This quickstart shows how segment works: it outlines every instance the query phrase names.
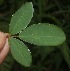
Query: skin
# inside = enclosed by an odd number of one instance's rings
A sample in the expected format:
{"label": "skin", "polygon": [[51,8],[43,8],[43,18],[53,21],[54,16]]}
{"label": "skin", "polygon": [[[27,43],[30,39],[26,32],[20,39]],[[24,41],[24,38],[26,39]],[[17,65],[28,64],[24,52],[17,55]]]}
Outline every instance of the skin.
{"label": "skin", "polygon": [[7,55],[9,51],[9,47],[8,38],[8,34],[6,33],[0,32],[0,64],[3,62]]}
{"label": "skin", "polygon": [[5,34],[2,32],[0,32],[0,52],[4,46],[6,42],[6,34]]}

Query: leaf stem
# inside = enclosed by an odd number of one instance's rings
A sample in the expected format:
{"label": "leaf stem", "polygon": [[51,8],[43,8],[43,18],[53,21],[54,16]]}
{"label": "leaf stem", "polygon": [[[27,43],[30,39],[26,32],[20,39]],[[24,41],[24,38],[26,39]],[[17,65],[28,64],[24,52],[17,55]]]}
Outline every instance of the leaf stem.
{"label": "leaf stem", "polygon": [[18,36],[12,35],[11,37],[20,37]]}

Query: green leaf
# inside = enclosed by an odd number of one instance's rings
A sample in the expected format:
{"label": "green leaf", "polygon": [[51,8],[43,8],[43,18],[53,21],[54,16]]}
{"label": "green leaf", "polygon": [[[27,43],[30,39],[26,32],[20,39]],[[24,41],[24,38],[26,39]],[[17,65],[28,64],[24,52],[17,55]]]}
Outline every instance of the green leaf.
{"label": "green leaf", "polygon": [[4,1],[5,0],[0,0],[0,5],[2,5]]}
{"label": "green leaf", "polygon": [[61,45],[63,46],[58,47],[58,48],[61,52],[63,56],[69,67],[70,69],[70,50],[66,42],[65,42]]}
{"label": "green leaf", "polygon": [[48,55],[54,51],[55,51],[55,47],[52,47],[52,48],[48,46],[35,46],[37,47],[33,47],[37,49],[36,52],[37,56],[39,53],[41,56],[41,61],[43,61]]}
{"label": "green leaf", "polygon": [[61,64],[63,60],[63,57],[60,55],[62,54],[57,51],[58,52],[54,54],[56,55],[52,56],[54,57],[53,60],[53,61],[55,65],[55,70],[53,71],[58,71],[58,69],[59,69]]}
{"label": "green leaf", "polygon": [[27,46],[19,40],[14,38],[10,38],[10,44],[11,52],[13,56],[14,59],[19,63],[24,66],[29,67],[31,63],[32,59],[30,52]]}
{"label": "green leaf", "polygon": [[34,12],[33,6],[31,2],[30,2],[28,3],[27,3],[24,5],[14,14],[13,15],[11,19],[10,25],[8,26],[10,26],[9,31],[11,34],[15,34],[21,31],[22,30],[24,30],[30,22],[33,16],[33,10]]}
{"label": "green leaf", "polygon": [[62,44],[65,40],[66,38],[64,32],[62,31],[63,30],[58,27],[54,25],[44,24],[45,23],[42,24],[38,23],[40,24],[35,24],[27,28],[22,32],[19,34],[19,37],[25,41],[30,43],[33,44],[37,45],[46,46],[46,45],[49,46],[54,46]]}

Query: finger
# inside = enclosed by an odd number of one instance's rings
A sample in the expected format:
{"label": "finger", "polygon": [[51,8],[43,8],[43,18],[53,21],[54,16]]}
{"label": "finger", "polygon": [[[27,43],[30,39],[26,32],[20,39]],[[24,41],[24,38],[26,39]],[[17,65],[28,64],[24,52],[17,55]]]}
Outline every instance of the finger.
{"label": "finger", "polygon": [[3,62],[7,55],[9,51],[9,47],[8,38],[6,38],[6,43],[4,47],[0,53],[0,64]]}
{"label": "finger", "polygon": [[0,32],[0,52],[2,50],[6,42],[6,35],[2,32]]}

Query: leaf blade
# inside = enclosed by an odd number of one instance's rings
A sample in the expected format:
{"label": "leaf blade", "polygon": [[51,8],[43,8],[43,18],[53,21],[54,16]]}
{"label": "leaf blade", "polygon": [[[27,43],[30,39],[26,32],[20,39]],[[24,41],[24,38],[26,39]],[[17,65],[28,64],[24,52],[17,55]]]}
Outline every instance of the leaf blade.
{"label": "leaf blade", "polygon": [[60,47],[57,48],[59,49],[61,53],[64,58],[64,59],[68,65],[70,69],[70,50],[68,45],[65,41]]}
{"label": "leaf blade", "polygon": [[12,55],[15,60],[22,65],[28,67],[30,66],[32,59],[30,52],[29,50],[28,52],[28,47],[20,41],[19,40],[14,38],[10,38],[9,42],[10,40],[10,46]]}
{"label": "leaf blade", "polygon": [[[54,25],[44,24],[35,24],[27,28],[22,32],[20,33],[19,37],[23,40],[30,43],[37,45],[44,46],[54,46],[59,45],[64,42],[66,38],[64,32],[58,27]],[[59,34],[58,35],[58,33],[59,33]]]}
{"label": "leaf blade", "polygon": [[11,19],[10,26],[9,24],[10,29],[9,27],[9,31],[11,34],[15,34],[21,31],[22,30],[24,30],[30,22],[33,16],[33,11],[34,11],[33,7],[32,2],[30,2],[25,4],[14,14],[13,15]]}

